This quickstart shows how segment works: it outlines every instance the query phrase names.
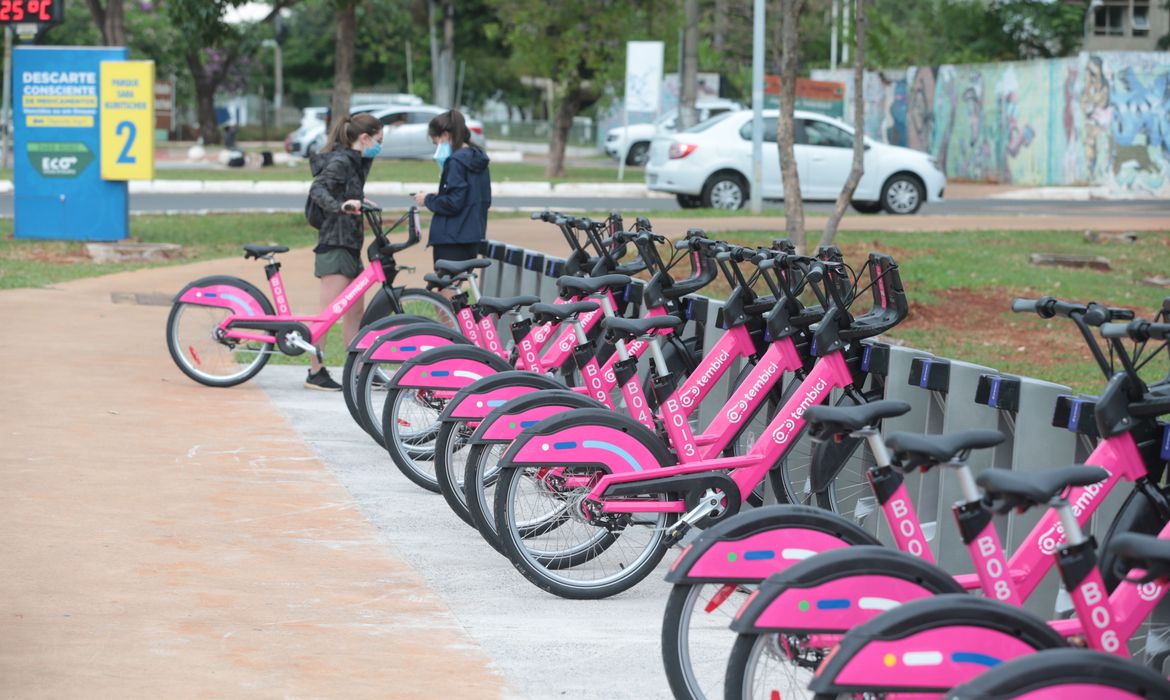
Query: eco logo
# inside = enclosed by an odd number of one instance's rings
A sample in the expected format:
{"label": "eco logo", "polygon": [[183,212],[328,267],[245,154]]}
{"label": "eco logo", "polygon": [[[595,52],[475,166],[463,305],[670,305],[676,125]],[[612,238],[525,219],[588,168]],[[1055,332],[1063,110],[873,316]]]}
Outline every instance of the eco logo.
{"label": "eco logo", "polygon": [[30,142],[27,147],[28,156],[33,167],[42,177],[74,178],[81,174],[94,159],[94,155],[85,143],[77,142]]}

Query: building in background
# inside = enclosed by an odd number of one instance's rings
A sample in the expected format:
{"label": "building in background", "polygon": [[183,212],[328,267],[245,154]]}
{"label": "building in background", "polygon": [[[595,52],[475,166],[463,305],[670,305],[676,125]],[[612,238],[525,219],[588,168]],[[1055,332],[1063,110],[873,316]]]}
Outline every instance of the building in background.
{"label": "building in background", "polygon": [[1090,11],[1086,24],[1085,51],[1156,51],[1158,39],[1170,33],[1170,11],[1162,0],[1092,0]]}

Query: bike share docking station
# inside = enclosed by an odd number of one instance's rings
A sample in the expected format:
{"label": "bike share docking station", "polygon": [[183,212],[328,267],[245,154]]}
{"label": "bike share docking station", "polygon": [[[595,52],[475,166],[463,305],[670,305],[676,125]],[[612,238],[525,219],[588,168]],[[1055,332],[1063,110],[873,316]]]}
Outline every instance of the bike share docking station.
{"label": "bike share docking station", "polygon": [[[978,429],[997,429],[1008,437],[997,449],[972,452],[968,463],[976,473],[992,467],[1029,471],[1083,462],[1098,440],[1093,414],[1095,399],[1072,395],[1070,388],[1037,379],[1003,374],[990,368],[876,340],[862,341],[861,370],[868,375],[861,389],[868,397],[900,400],[912,405],[910,413],[883,421],[883,435],[895,432],[939,433]],[[905,479],[937,563],[952,574],[969,573],[972,567],[957,528],[939,519],[952,519],[951,506],[960,496],[957,482],[942,464],[925,474],[907,474]],[[564,260],[488,240],[482,254],[498,263],[480,272],[483,293],[503,296],[532,293],[551,299],[556,293],[556,280],[563,272]],[[687,317],[705,347],[712,347],[722,333],[722,302],[698,295],[683,297]],[[853,512],[859,525],[886,543],[893,542],[880,511],[867,493],[839,505],[842,511]],[[1042,514],[1039,510],[1021,515],[996,516],[1000,538],[1009,551],[1018,545]],[[727,397],[743,363],[726,373],[698,411],[698,424],[706,425]],[[1058,577],[1050,574],[1026,605],[1039,614],[1051,615],[1059,593]],[[1128,492],[1121,490],[1103,503],[1088,530],[1101,539]],[[626,291],[625,316],[640,314],[642,283],[636,280]],[[865,448],[855,450],[845,468],[860,475],[873,461]],[[811,453],[806,439],[790,460]],[[750,428],[757,436],[765,418],[758,417]],[[784,375],[780,390],[791,385],[795,375]],[[830,397],[831,404],[841,400],[840,391]]]}

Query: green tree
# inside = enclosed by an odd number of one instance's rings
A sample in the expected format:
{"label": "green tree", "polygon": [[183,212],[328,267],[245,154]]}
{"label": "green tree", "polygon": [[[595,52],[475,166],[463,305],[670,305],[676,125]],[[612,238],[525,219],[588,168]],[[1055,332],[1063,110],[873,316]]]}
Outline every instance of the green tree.
{"label": "green tree", "polygon": [[164,11],[181,38],[183,57],[194,88],[199,132],[205,144],[221,143],[215,114],[214,101],[216,93],[229,77],[241,57],[254,55],[259,51],[262,30],[276,13],[293,4],[297,0],[276,0],[269,15],[261,23],[233,25],[224,21],[227,9],[243,5],[247,0],[165,0]]}
{"label": "green tree", "polygon": [[992,5],[992,13],[1002,24],[1004,32],[1012,39],[1018,59],[1061,57],[1071,54],[1083,43],[1085,9],[1075,4],[1045,0],[995,0]]}
{"label": "green tree", "polygon": [[675,5],[667,16],[655,15],[655,4],[650,0],[595,0],[591,2],[567,2],[549,3],[544,0],[489,0],[498,19],[483,26],[488,38],[500,38],[509,49],[517,74],[554,80],[555,100],[547,177],[563,177],[565,145],[574,117],[597,102],[607,89],[619,82],[624,72],[625,41],[634,38],[653,38],[654,32],[672,31],[678,26],[680,6]]}

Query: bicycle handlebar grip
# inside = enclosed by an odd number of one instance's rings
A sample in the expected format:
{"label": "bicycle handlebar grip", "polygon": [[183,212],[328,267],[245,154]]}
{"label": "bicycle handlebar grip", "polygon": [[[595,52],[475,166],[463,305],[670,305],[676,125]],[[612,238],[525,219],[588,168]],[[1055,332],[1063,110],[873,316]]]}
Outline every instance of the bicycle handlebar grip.
{"label": "bicycle handlebar grip", "polygon": [[1123,338],[1128,337],[1128,328],[1129,324],[1117,323],[1106,323],[1100,326],[1100,332],[1103,337],[1108,338]]}
{"label": "bicycle handlebar grip", "polygon": [[1109,307],[1108,310],[1111,321],[1127,321],[1135,319],[1135,313],[1133,310],[1113,307]]}
{"label": "bicycle handlebar grip", "polygon": [[1031,299],[1017,298],[1012,300],[1011,311],[1018,313],[1033,313],[1037,311],[1037,300]]}
{"label": "bicycle handlebar grip", "polygon": [[814,264],[809,269],[805,276],[805,282],[809,284],[815,284],[819,283],[824,279],[825,273],[825,267],[820,264]]}
{"label": "bicycle handlebar grip", "polygon": [[1149,323],[1146,328],[1149,338],[1163,341],[1170,340],[1170,323]]}

